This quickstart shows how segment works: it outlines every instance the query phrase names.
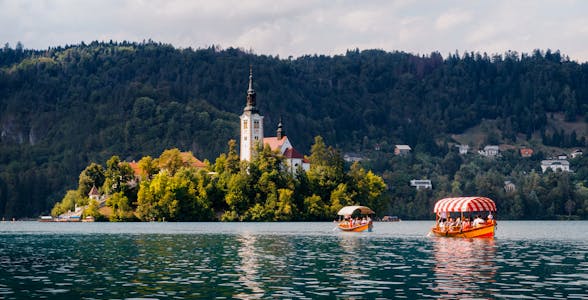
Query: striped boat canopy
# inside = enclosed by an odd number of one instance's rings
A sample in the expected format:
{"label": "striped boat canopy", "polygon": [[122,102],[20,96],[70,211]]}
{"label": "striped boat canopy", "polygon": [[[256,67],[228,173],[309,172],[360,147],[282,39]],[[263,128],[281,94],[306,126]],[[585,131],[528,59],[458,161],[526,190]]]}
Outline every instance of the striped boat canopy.
{"label": "striped boat canopy", "polygon": [[434,213],[445,212],[466,212],[489,211],[496,211],[496,206],[493,200],[486,197],[457,197],[453,198],[445,198],[437,201],[434,208]]}

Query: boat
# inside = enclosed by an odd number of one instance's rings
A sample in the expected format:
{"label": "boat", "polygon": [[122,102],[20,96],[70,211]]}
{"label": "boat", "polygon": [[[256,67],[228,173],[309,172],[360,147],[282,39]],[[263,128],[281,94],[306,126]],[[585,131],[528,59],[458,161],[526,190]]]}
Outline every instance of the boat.
{"label": "boat", "polygon": [[[444,198],[437,201],[434,207],[434,212],[436,215],[436,223],[431,230],[431,233],[436,236],[463,238],[494,238],[497,223],[493,215],[497,210],[494,201],[486,197],[455,197],[453,198]],[[482,212],[488,212],[487,218],[482,220],[481,216]],[[455,222],[450,222],[453,213],[456,219],[461,221]],[[471,223],[472,215],[477,213],[477,217]]]}
{"label": "boat", "polygon": [[40,222],[51,222],[53,221],[53,217],[49,215],[45,215],[43,216],[39,216],[41,217],[37,220]]}
{"label": "boat", "polygon": [[339,210],[338,215],[339,215],[338,228],[343,231],[350,232],[361,232],[366,231],[371,232],[373,227],[373,223],[370,215],[376,214],[373,210],[368,207],[364,206],[345,206]]}
{"label": "boat", "polygon": [[397,216],[389,216],[388,215],[384,216],[381,220],[383,222],[399,222],[402,220]]}

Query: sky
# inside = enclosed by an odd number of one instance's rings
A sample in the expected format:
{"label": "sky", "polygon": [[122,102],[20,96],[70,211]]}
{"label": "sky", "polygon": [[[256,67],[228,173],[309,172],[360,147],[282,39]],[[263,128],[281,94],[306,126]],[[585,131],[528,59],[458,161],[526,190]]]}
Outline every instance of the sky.
{"label": "sky", "polygon": [[576,0],[541,1],[520,0],[454,1],[436,0],[244,0],[43,0],[0,0],[0,44],[9,43],[12,48],[20,41],[26,49],[38,49],[97,41],[136,41],[150,40],[170,44],[180,48],[206,48],[213,45],[223,48],[238,47],[259,54],[278,55],[282,58],[319,54],[332,55],[343,54],[349,49],[379,49],[387,51],[401,51],[423,55],[438,51],[445,57],[450,53],[469,51],[492,54],[502,54],[508,51],[530,53],[535,49],[558,51],[578,62],[588,62],[588,1]]}

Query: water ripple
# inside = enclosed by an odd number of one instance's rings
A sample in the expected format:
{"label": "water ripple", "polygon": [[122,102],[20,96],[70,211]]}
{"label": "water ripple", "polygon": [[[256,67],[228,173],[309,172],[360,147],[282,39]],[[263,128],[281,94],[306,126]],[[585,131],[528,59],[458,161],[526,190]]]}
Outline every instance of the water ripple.
{"label": "water ripple", "polygon": [[228,233],[201,232],[184,228],[181,234],[165,233],[91,233],[27,234],[0,232],[0,298],[89,299],[121,298],[132,299],[304,299],[327,298],[359,299],[396,298],[416,299],[429,298],[453,299],[457,298],[478,299],[508,298],[517,299],[587,299],[588,273],[588,240],[551,240],[508,238],[492,240],[480,239],[474,240],[435,238],[412,234],[346,234],[334,232],[324,224],[297,233],[273,233],[269,230],[235,230]]}

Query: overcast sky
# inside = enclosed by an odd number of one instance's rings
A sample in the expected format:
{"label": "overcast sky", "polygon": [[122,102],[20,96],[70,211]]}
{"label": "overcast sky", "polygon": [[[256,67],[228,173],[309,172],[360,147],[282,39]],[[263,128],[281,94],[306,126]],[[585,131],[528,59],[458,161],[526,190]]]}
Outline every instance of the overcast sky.
{"label": "overcast sky", "polygon": [[513,0],[462,1],[386,0],[377,1],[361,0],[338,1],[334,0],[295,0],[291,1],[269,0],[204,1],[188,0],[0,0],[0,42],[14,46],[19,40],[27,48],[37,49],[96,40],[103,41],[140,41],[150,39],[180,47],[204,48],[213,45],[251,49],[254,53],[296,57],[306,54],[342,54],[348,49],[382,49],[388,51],[397,50],[426,55],[437,50],[445,57],[452,52],[477,51],[492,54],[510,50],[528,53],[537,48],[559,50],[573,60],[588,62],[588,1],[577,0],[539,1]]}

